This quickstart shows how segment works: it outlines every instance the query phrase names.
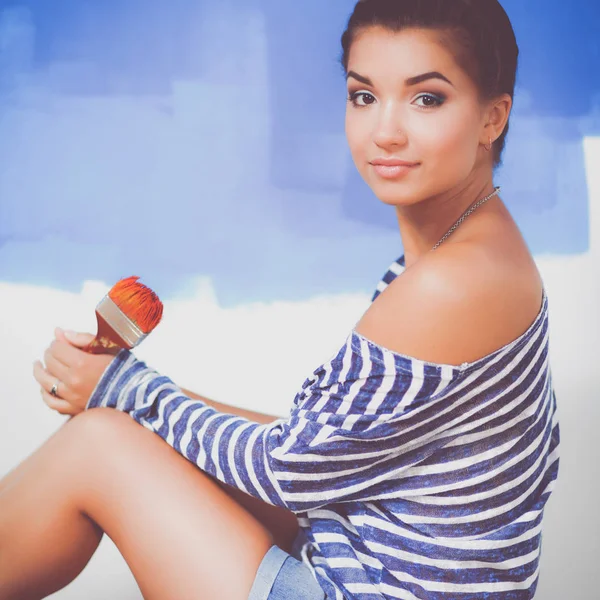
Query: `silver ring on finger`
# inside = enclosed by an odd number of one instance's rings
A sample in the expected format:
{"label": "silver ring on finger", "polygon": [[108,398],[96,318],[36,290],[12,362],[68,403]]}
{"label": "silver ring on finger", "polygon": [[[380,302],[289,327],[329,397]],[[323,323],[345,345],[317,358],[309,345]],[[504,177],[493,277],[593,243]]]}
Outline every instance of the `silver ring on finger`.
{"label": "silver ring on finger", "polygon": [[55,397],[58,397],[58,386],[60,382],[58,379],[57,379],[55,383],[53,385],[50,391],[50,394]]}

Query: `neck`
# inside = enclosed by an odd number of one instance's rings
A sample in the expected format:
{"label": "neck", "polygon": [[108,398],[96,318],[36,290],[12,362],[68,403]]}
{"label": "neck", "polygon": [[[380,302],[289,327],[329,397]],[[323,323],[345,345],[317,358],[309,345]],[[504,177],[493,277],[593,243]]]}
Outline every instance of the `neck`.
{"label": "neck", "polygon": [[[485,182],[474,182],[465,186],[459,190],[454,189],[439,195],[423,199],[415,203],[408,205],[396,206],[396,212],[405,255],[406,269],[418,261],[421,256],[429,252],[468,209],[473,204],[494,192],[494,186],[491,179]],[[468,216],[446,240],[443,244],[451,243],[453,237],[455,242],[460,231],[464,235],[469,219],[473,225],[472,218],[487,205],[498,198],[493,197],[475,210],[472,214]]]}

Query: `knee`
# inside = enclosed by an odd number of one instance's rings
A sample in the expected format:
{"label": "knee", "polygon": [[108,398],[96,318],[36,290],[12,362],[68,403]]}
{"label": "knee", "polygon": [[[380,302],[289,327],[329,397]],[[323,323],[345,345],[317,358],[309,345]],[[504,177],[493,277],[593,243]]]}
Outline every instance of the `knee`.
{"label": "knee", "polygon": [[99,428],[112,426],[116,423],[127,421],[132,421],[131,417],[121,411],[111,408],[99,407],[83,411],[72,417],[66,424],[71,427],[84,428],[94,428],[94,430]]}
{"label": "knee", "polygon": [[144,429],[127,414],[111,408],[93,408],[76,415],[63,426],[62,436],[63,444],[61,455],[65,457],[64,462],[70,465],[71,472],[76,473],[82,490],[87,491],[90,487],[94,487],[94,483],[110,475],[126,453],[133,451],[135,444],[130,441],[136,439],[136,429]]}
{"label": "knee", "polygon": [[103,449],[110,448],[120,436],[125,435],[133,428],[139,426],[129,415],[115,409],[102,407],[84,411],[76,415],[64,424],[65,432],[73,441],[77,448],[81,450],[85,447],[97,448],[102,447]]}

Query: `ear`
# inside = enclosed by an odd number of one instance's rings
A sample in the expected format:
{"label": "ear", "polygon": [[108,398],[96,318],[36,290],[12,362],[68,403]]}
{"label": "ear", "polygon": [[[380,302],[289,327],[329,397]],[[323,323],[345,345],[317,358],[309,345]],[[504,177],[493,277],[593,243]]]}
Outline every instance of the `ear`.
{"label": "ear", "polygon": [[491,101],[485,113],[484,126],[480,138],[480,143],[484,145],[488,144],[491,137],[492,143],[500,137],[505,128],[509,118],[512,107],[512,99],[508,93],[503,95]]}

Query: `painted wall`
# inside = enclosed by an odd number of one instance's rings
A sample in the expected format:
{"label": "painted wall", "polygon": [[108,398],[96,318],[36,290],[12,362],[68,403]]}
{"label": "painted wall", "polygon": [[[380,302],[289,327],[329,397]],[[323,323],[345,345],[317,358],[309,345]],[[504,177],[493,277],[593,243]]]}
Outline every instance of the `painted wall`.
{"label": "painted wall", "polygon": [[[402,251],[393,210],[378,201],[355,170],[343,134],[345,86],[339,61],[341,35],[354,0],[283,2],[272,0],[102,0],[0,0],[0,327],[3,395],[0,414],[11,425],[0,436],[0,476],[27,456],[66,420],[43,405],[30,366],[49,343],[54,325],[94,331],[94,305],[119,277],[136,273],[165,301],[165,320],[135,353],[182,385],[224,402],[283,416],[303,378],[330,355],[365,311],[378,278]],[[590,0],[572,0],[568,6],[555,0],[504,0],[521,48],[521,65],[504,166],[496,176],[502,196],[517,221],[541,270],[550,299],[551,358],[561,418],[563,448],[559,484],[547,508],[539,599],[590,599],[600,528],[595,499],[599,490],[594,474],[599,453],[593,442],[599,415],[597,384],[600,283],[600,7]],[[107,537],[82,575],[55,598],[141,597],[125,563]]]}

